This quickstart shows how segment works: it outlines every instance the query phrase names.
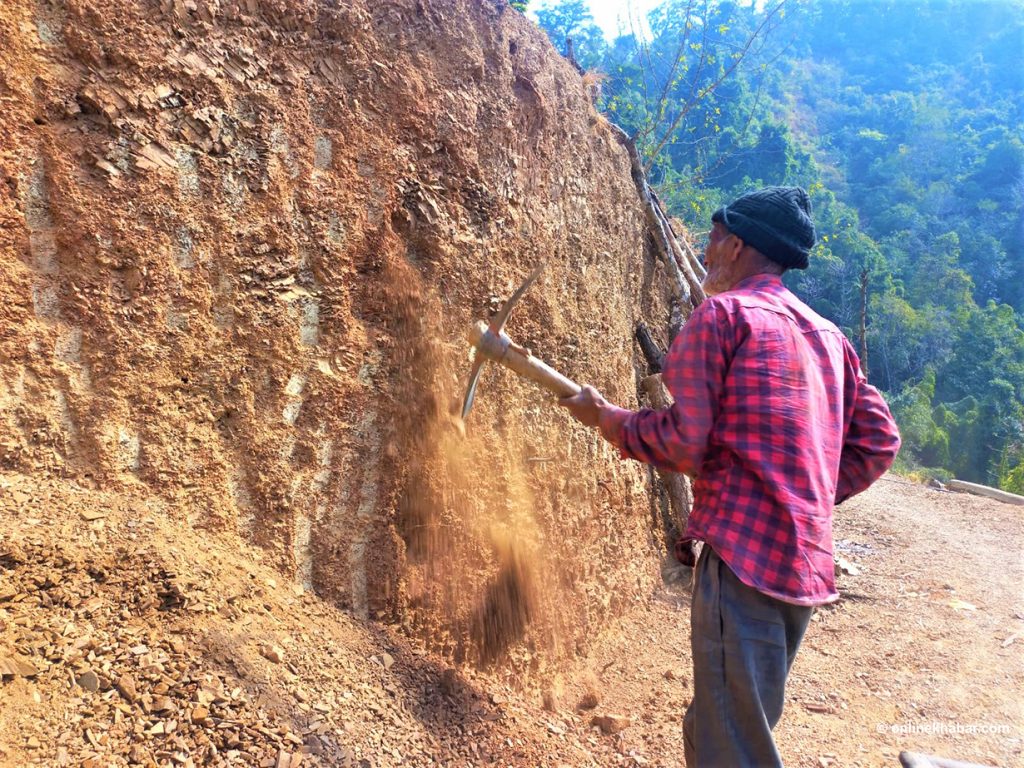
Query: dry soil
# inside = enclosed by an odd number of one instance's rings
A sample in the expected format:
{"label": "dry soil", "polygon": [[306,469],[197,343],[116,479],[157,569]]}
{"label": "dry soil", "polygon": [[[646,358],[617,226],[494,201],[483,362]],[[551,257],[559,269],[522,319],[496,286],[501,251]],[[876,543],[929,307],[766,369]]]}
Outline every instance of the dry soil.
{"label": "dry soil", "polygon": [[[309,593],[271,568],[265,553],[228,534],[199,534],[184,523],[189,512],[143,494],[103,492],[7,473],[0,480],[0,765],[194,765],[553,766],[682,765],[680,718],[690,694],[687,569],[665,568],[665,579],[644,601],[591,640],[593,649],[542,680],[502,666],[482,673],[471,665],[453,665],[401,631],[401,627],[360,620]],[[838,549],[858,573],[840,575],[841,601],[817,612],[793,671],[777,739],[788,766],[897,766],[898,750],[908,749],[997,766],[1022,765],[1022,736],[1024,527],[1019,509],[984,499],[935,491],[887,476],[868,492],[840,507],[836,520]]]}

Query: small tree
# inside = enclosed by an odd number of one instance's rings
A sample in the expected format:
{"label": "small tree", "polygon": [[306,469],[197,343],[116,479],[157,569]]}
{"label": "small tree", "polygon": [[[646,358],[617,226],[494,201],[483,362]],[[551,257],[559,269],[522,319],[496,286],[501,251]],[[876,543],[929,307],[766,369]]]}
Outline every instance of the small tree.
{"label": "small tree", "polygon": [[[692,161],[698,158],[704,144],[720,141],[722,110],[715,106],[715,96],[727,83],[731,84],[729,99],[746,98],[751,110],[757,101],[736,80],[740,69],[755,63],[759,65],[754,80],[759,82],[767,71],[767,43],[784,16],[785,0],[776,0],[759,10],[753,5],[746,7],[717,0],[668,0],[650,13],[650,28],[656,32],[648,39],[638,20],[631,20],[630,48],[617,48],[628,56],[627,60],[617,62],[611,76],[608,110],[621,116],[626,112],[627,126],[642,153],[646,170],[650,172],[667,148],[681,146]],[[638,90],[643,95],[642,103],[632,110],[622,110],[615,102],[619,94]],[[690,164],[696,176],[703,173],[699,161]],[[749,119],[738,126],[744,133],[750,125]]]}
{"label": "small tree", "polygon": [[569,40],[573,40],[575,56],[584,67],[592,67],[598,63],[605,49],[603,33],[595,23],[587,5],[583,0],[564,0],[556,5],[536,10],[538,21],[557,50],[564,55],[569,55]]}

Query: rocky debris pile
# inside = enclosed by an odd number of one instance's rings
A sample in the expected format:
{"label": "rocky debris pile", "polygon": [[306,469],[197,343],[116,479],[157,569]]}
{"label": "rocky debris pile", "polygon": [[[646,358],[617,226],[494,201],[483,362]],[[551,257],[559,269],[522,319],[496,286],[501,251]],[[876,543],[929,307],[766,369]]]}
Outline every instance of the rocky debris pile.
{"label": "rocky debris pile", "polygon": [[[295,715],[282,718],[280,693],[256,690],[232,667],[211,670],[190,626],[189,614],[217,613],[229,622],[241,619],[238,596],[216,596],[195,582],[185,582],[161,560],[126,551],[114,553],[115,569],[102,564],[108,559],[90,557],[75,546],[30,536],[24,541],[6,541],[0,553],[4,582],[0,597],[4,644],[18,664],[11,675],[30,679],[41,689],[63,689],[63,717],[47,742],[55,765],[107,766],[111,756],[124,756],[130,765],[255,765],[283,767],[318,763],[322,754],[345,757],[328,701],[313,702],[296,687]],[[267,646],[266,658],[283,666],[284,678],[298,681],[298,672],[278,646]],[[26,736],[23,747],[34,752],[43,749],[42,736]],[[33,697],[36,704],[44,703],[38,689]]]}
{"label": "rocky debris pile", "polygon": [[[178,511],[146,496],[88,490],[54,481],[0,474],[0,715],[0,766],[270,766],[395,766],[523,764],[583,765],[638,764],[619,747],[627,719],[552,704],[548,712],[539,708],[540,690],[511,687],[500,675],[453,668],[389,628],[355,621],[265,565],[261,551],[239,544],[232,536],[193,531],[181,526]],[[587,682],[596,700],[598,681]]]}

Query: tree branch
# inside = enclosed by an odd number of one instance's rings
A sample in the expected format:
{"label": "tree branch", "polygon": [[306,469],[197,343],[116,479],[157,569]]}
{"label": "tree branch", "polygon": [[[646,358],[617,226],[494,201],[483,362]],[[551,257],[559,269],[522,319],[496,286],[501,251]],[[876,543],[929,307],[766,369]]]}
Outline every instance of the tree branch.
{"label": "tree branch", "polygon": [[706,58],[706,42],[707,26],[705,22],[704,39],[702,46],[701,62],[693,81],[694,85],[691,89],[691,97],[675,117],[654,148],[646,153],[649,159],[645,165],[645,172],[649,172],[654,161],[663,149],[681,122],[699,102],[715,92],[720,85],[730,76],[747,56],[751,48],[785,4],[786,0],[781,0],[777,5],[773,7],[746,41],[740,50],[738,54],[734,55],[732,64],[719,75],[717,79],[694,95],[694,89],[699,81],[699,75]]}

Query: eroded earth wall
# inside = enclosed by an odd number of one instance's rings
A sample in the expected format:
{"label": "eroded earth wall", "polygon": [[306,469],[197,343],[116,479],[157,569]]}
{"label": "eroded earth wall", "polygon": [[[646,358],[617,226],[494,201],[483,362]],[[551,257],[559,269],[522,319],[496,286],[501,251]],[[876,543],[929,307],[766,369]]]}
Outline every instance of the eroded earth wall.
{"label": "eroded earth wall", "polygon": [[286,0],[7,0],[0,9],[0,456],[4,468],[65,476],[85,485],[139,484],[173,501],[183,525],[235,529],[301,582],[357,614],[402,623],[454,657],[474,655],[472,624],[490,609],[511,569],[534,606],[515,653],[522,663],[543,665],[544,649],[574,653],[611,617],[649,593],[656,569],[646,472],[617,458],[595,433],[575,426],[547,395],[503,370],[485,370],[465,437],[453,420],[470,367],[465,332],[473,319],[489,315],[542,258],[549,263],[509,323],[514,338],[577,380],[592,382],[621,404],[637,402],[632,333],[644,288],[644,230],[626,156],[592,108],[581,80],[534,26],[501,1],[399,0],[334,3]]}

